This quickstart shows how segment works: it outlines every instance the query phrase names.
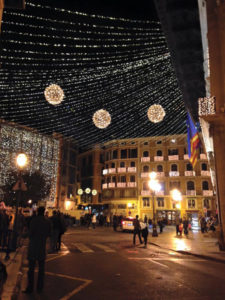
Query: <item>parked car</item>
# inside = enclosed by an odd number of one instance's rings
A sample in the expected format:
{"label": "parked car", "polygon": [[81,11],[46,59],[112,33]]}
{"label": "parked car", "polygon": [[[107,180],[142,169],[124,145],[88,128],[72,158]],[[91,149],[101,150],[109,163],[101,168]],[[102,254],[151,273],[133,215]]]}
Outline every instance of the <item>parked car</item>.
{"label": "parked car", "polygon": [[133,222],[134,218],[132,217],[124,217],[126,218],[122,218],[121,223],[121,230],[124,231],[130,231],[130,232],[134,230]]}

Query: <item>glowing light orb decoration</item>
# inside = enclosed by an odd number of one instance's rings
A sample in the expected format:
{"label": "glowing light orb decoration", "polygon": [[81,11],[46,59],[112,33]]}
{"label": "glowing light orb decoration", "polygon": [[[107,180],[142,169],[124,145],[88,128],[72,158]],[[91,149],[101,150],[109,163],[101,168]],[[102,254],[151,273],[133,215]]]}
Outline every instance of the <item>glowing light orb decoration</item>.
{"label": "glowing light orb decoration", "polygon": [[95,195],[93,196],[97,195],[97,190],[93,189],[95,190],[92,190],[92,195]]}
{"label": "glowing light orb decoration", "polygon": [[157,123],[162,121],[165,115],[165,111],[161,105],[155,104],[153,105],[151,105],[148,110],[147,114],[150,121],[154,123]]}
{"label": "glowing light orb decoration", "polygon": [[55,84],[52,84],[46,88],[44,92],[45,97],[48,102],[53,105],[57,105],[61,103],[62,102],[64,97],[64,93],[60,86],[59,86]]}
{"label": "glowing light orb decoration", "polygon": [[107,127],[108,127],[108,126],[111,122],[111,117],[108,111],[104,110],[105,109],[101,109],[97,111],[93,114],[93,122],[97,128],[103,129]]}
{"label": "glowing light orb decoration", "polygon": [[90,194],[91,190],[90,188],[86,188],[85,191],[86,194]]}
{"label": "glowing light orb decoration", "polygon": [[78,189],[78,193],[77,191],[78,195],[82,195],[83,194],[83,190],[82,189]]}

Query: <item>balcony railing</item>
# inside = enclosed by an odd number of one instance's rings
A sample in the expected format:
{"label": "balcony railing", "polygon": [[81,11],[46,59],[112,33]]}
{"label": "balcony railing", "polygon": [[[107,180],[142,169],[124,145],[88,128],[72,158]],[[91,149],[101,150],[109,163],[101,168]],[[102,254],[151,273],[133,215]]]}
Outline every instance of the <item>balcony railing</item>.
{"label": "balcony railing", "polygon": [[108,169],[103,169],[103,175],[109,174],[108,173]]}
{"label": "balcony railing", "polygon": [[151,191],[149,190],[142,190],[141,193],[142,196],[151,196]]}
{"label": "balcony railing", "polygon": [[163,172],[157,172],[157,176],[158,178],[166,176],[165,175],[165,173]]}
{"label": "balcony railing", "polygon": [[141,162],[150,162],[150,157],[141,157]]}
{"label": "balcony railing", "polygon": [[195,176],[195,171],[185,171],[185,176]]}
{"label": "balcony railing", "polygon": [[164,159],[164,157],[162,156],[154,156],[154,161],[163,161]]}
{"label": "balcony railing", "polygon": [[125,173],[126,171],[126,167],[122,167],[117,169],[118,173]]}
{"label": "balcony railing", "polygon": [[102,183],[102,188],[105,189],[107,189],[108,185],[109,184],[105,183],[103,185]]}
{"label": "balcony railing", "polygon": [[203,196],[213,196],[213,190],[203,190]]}
{"label": "balcony railing", "polygon": [[137,185],[137,183],[135,182],[128,182],[127,185],[127,187],[136,187]]}
{"label": "balcony railing", "polygon": [[123,188],[126,187],[126,182],[118,182],[117,185],[117,187]]}
{"label": "balcony railing", "polygon": [[129,173],[135,173],[137,169],[135,168],[137,167],[128,167],[127,170]]}
{"label": "balcony railing", "polygon": [[189,158],[188,154],[184,154],[183,158],[185,159],[183,160],[189,160]]}
{"label": "balcony railing", "polygon": [[196,196],[196,190],[186,190],[186,195],[189,196]]}
{"label": "balcony railing", "polygon": [[201,170],[201,176],[210,176],[210,171],[205,170]]}
{"label": "balcony railing", "polygon": [[200,153],[200,159],[204,160],[208,159],[207,158],[206,154],[202,153],[201,155]]}
{"label": "balcony railing", "polygon": [[168,158],[168,160],[172,161],[177,160],[179,160],[179,155],[169,155]]}
{"label": "balcony railing", "polygon": [[116,173],[116,168],[109,168],[108,171],[109,174]]}
{"label": "balcony railing", "polygon": [[169,174],[170,177],[174,177],[179,176],[179,171],[170,171]]}
{"label": "balcony railing", "polygon": [[164,190],[159,190],[161,191],[156,191],[155,194],[155,196],[164,196]]}
{"label": "balcony railing", "polygon": [[141,174],[141,178],[145,178],[149,177],[149,172],[142,172]]}
{"label": "balcony railing", "polygon": [[111,188],[115,188],[115,182],[110,182],[112,183],[108,183],[108,187]]}

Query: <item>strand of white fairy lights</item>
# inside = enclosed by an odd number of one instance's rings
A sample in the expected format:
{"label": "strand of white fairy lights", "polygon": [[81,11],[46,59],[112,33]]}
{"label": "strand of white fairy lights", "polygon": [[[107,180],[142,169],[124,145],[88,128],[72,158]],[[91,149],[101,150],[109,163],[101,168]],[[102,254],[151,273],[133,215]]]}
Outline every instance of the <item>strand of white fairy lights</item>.
{"label": "strand of white fairy lights", "polygon": [[[135,48],[131,50],[128,43],[129,38],[127,38],[127,49],[117,50],[113,49],[111,56],[107,63],[113,63],[109,66],[104,67],[85,67],[84,71],[78,70],[67,70],[67,65],[63,63],[64,68],[58,68],[62,65],[54,62],[52,65],[52,70],[40,70],[42,75],[38,77],[36,69],[25,72],[19,69],[17,74],[13,79],[16,86],[11,86],[11,95],[6,94],[12,101],[16,99],[19,106],[15,104],[15,110],[10,113],[10,118],[21,119],[24,117],[24,111],[27,111],[28,125],[39,128],[45,132],[59,131],[70,137],[72,131],[79,129],[77,136],[83,146],[87,143],[95,142],[97,138],[103,141],[108,140],[110,136],[131,137],[136,135],[143,136],[147,136],[155,132],[155,129],[162,134],[168,133],[168,126],[172,133],[174,129],[182,131],[184,127],[179,118],[174,118],[173,110],[175,106],[181,110],[181,116],[184,110],[183,110],[180,93],[177,87],[175,77],[171,72],[167,59],[158,60],[156,64],[153,62],[160,50],[166,55],[169,49],[162,49],[162,47],[156,47],[156,43],[152,43],[151,50],[149,48],[146,55],[134,56]],[[67,96],[65,103],[61,106],[53,108],[41,99],[44,83],[57,80],[63,88]],[[90,110],[89,121],[91,122],[92,113],[96,110],[96,98],[100,106],[102,105],[106,107],[114,117],[114,122],[117,126],[110,125],[106,131],[100,132],[93,126],[87,128],[87,120],[86,116]],[[146,112],[151,103],[157,101],[164,101],[164,105],[169,108],[167,115],[170,119],[166,127],[163,123],[156,126],[150,124],[146,116]],[[105,28],[110,29],[110,34],[116,36],[121,36],[119,32],[114,32],[111,30],[123,30],[122,35],[126,34],[132,36],[134,32],[130,33],[128,27],[114,26],[105,26]],[[129,63],[122,63],[117,59],[118,53],[113,56],[114,51],[121,52],[121,61],[124,50],[126,51],[127,59],[130,57]],[[38,105],[38,114],[40,118],[39,124],[32,113],[30,114],[35,105]],[[84,63],[87,56],[94,57],[96,52],[91,53],[83,52],[80,55]],[[134,114],[140,106],[139,113],[143,120],[138,123]],[[17,67],[21,62],[16,63],[10,62],[16,59],[12,56],[8,65]],[[91,27],[85,32],[90,34],[93,29],[96,30],[97,26],[90,27],[90,23],[86,28]],[[64,122],[69,121],[75,124],[73,128],[66,126]],[[148,57],[153,54],[153,60],[144,61],[143,57]],[[130,129],[134,126],[130,126],[136,122],[136,132]],[[71,52],[63,53],[63,56],[71,56]],[[105,59],[106,51],[104,51],[102,57],[103,62]],[[148,34],[148,31],[139,30],[140,33]],[[87,92],[84,88],[84,82],[86,78],[86,82]],[[8,104],[7,96],[2,102]],[[133,63],[134,59],[140,60],[137,64]],[[157,28],[154,33],[159,33],[161,29]],[[172,91],[168,90],[168,86],[173,86]],[[148,76],[144,77],[144,72],[148,72]],[[7,78],[2,77],[4,87],[5,89],[4,81]],[[123,102],[119,105],[118,97]],[[34,65],[39,67],[42,65],[38,63]],[[58,33],[58,27],[54,29]],[[125,133],[121,130],[125,127]],[[154,73],[159,74],[156,78]],[[147,88],[150,86],[154,86],[154,88]],[[61,51],[64,47],[59,47]],[[33,57],[28,57],[32,61]],[[30,46],[25,44],[26,48]],[[51,55],[56,54],[53,51]],[[126,122],[124,120],[123,116],[125,116]],[[21,91],[22,95],[18,96]],[[86,26],[86,22],[82,26]],[[11,76],[9,72],[7,76]],[[54,73],[58,73],[56,77]],[[84,113],[85,106],[87,108]],[[66,24],[70,26],[73,24]],[[97,27],[103,29],[104,27]]]}

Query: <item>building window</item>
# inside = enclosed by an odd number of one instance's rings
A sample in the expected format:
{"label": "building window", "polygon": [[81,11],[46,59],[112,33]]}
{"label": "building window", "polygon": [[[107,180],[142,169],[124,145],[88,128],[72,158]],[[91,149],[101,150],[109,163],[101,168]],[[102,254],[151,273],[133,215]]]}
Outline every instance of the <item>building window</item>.
{"label": "building window", "polygon": [[176,164],[172,164],[171,167],[171,171],[176,171],[174,172],[178,171],[178,166]]}
{"label": "building window", "polygon": [[116,150],[113,151],[113,155],[112,159],[117,159],[118,157],[118,151]]}
{"label": "building window", "polygon": [[168,155],[178,155],[178,149],[168,149]]}
{"label": "building window", "polygon": [[111,178],[109,177],[107,177],[107,183],[110,183],[111,182]]}
{"label": "building window", "polygon": [[188,208],[195,208],[195,199],[188,199]]}
{"label": "building window", "polygon": [[144,145],[148,145],[149,143],[148,142],[144,142]]}
{"label": "building window", "polygon": [[148,151],[144,151],[143,153],[143,157],[149,157],[149,152]]}
{"label": "building window", "polygon": [[135,182],[135,177],[136,176],[132,175],[130,177],[130,182]]}
{"label": "building window", "polygon": [[122,151],[121,149],[121,159],[126,159],[127,157],[127,149],[123,149]]}
{"label": "building window", "polygon": [[143,207],[150,207],[150,199],[147,197],[143,198],[142,197],[143,203]]}
{"label": "building window", "polygon": [[131,167],[135,167],[135,162],[132,161],[130,164]]}
{"label": "building window", "polygon": [[173,181],[171,182],[170,183],[170,187],[171,189],[178,188],[179,190],[180,186],[180,182],[178,181]]}
{"label": "building window", "polygon": [[206,198],[203,200],[203,207],[204,207],[208,209],[210,208],[210,199]]}
{"label": "building window", "polygon": [[195,190],[195,185],[193,181],[188,181],[187,184],[187,190]]}
{"label": "building window", "polygon": [[209,190],[209,186],[208,181],[203,181],[202,184],[202,190]]}
{"label": "building window", "polygon": [[100,154],[99,161],[100,163],[104,163],[104,155],[102,154]]}
{"label": "building window", "polygon": [[126,176],[121,176],[120,179],[121,177],[121,182],[126,182]]}
{"label": "building window", "polygon": [[157,206],[160,207],[164,207],[164,198],[159,197],[161,198],[159,198],[158,196],[157,201]]}
{"label": "building window", "polygon": [[206,171],[207,171],[207,164],[206,163],[202,163],[201,166],[201,170]]}
{"label": "building window", "polygon": [[143,190],[145,191],[149,190],[149,187],[148,182],[143,182]]}
{"label": "building window", "polygon": [[120,162],[120,168],[124,168],[125,166],[125,162]]}
{"label": "building window", "polygon": [[112,182],[115,183],[116,183],[116,176],[113,176],[112,178]]}
{"label": "building window", "polygon": [[111,163],[111,168],[115,168],[115,163],[113,163],[115,162]]}
{"label": "building window", "polygon": [[157,143],[155,144],[159,144],[158,145],[163,143],[161,142],[163,141],[159,140],[155,142]]}
{"label": "building window", "polygon": [[162,151],[161,150],[157,150],[156,155],[157,156],[162,156]]}
{"label": "building window", "polygon": [[135,149],[129,149],[129,158],[137,158],[137,148],[133,148]]}
{"label": "building window", "polygon": [[163,166],[161,165],[157,165],[157,172],[163,172]]}
{"label": "building window", "polygon": [[193,171],[193,169],[192,164],[188,163],[186,166],[186,170],[189,171]]}
{"label": "building window", "polygon": [[149,172],[149,166],[145,166],[147,165],[143,166],[143,172]]}

